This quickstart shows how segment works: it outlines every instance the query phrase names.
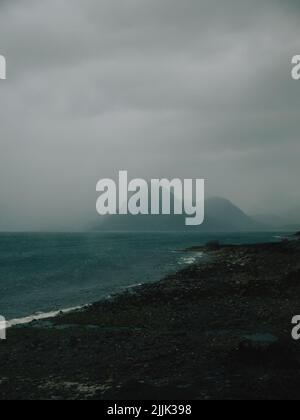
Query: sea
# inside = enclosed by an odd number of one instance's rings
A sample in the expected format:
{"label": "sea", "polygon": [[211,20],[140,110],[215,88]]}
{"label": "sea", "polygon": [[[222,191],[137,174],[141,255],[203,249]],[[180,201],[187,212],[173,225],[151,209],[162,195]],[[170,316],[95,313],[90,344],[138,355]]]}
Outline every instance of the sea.
{"label": "sea", "polygon": [[218,240],[224,244],[234,244],[268,242],[278,241],[279,235],[274,233],[228,234],[170,233],[20,233],[8,233],[0,234],[0,315],[16,324],[55,315],[57,311],[67,311],[90,304],[141,284],[157,281],[167,275],[196,262],[205,262],[206,256],[202,252],[194,253],[183,252],[186,248],[204,244],[211,240]]}

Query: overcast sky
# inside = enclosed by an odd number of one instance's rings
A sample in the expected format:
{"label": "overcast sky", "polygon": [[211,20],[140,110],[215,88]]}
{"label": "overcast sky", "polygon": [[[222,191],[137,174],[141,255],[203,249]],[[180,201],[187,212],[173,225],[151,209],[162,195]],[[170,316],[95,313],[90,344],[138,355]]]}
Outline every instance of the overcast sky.
{"label": "overcast sky", "polygon": [[278,213],[299,205],[300,146],[299,137],[300,82],[291,80],[291,60],[293,55],[300,54],[300,8],[295,1],[261,0],[2,0],[0,7],[0,54],[6,55],[8,79],[0,82],[0,193],[0,230],[62,229],[83,228],[95,218],[96,184],[100,178],[114,177],[120,169],[128,169],[130,177],[154,178],[159,177],[207,178],[207,195],[220,195],[229,198],[249,213]]}

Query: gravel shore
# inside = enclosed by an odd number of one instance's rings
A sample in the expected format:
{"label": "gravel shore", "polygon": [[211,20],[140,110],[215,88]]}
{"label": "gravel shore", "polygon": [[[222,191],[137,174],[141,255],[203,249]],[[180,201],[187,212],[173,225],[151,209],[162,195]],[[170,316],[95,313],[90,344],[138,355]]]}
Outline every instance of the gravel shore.
{"label": "gravel shore", "polygon": [[300,314],[300,241],[296,239],[279,243],[255,245],[194,248],[188,252],[207,252],[210,257],[208,262],[191,266],[156,283],[140,286],[112,299],[102,301],[82,310],[60,316],[50,321],[33,323],[29,326],[9,329],[7,341],[0,342],[0,399],[91,399],[118,400],[159,399],[175,400],[194,399],[206,400],[213,399],[300,399],[300,342],[293,341],[291,334],[293,317]]}

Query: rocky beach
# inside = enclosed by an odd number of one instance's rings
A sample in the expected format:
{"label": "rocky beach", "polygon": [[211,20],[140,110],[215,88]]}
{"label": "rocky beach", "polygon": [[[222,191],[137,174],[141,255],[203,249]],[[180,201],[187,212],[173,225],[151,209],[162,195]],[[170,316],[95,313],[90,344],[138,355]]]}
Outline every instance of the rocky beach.
{"label": "rocky beach", "polygon": [[169,400],[247,400],[300,399],[300,343],[292,339],[292,318],[300,313],[300,241],[298,235],[288,240],[276,243],[252,245],[222,246],[215,242],[203,247],[194,247],[186,252],[205,252],[209,258],[205,263],[197,263],[156,283],[140,286],[112,298],[101,301],[83,309],[48,320],[9,329],[6,341],[0,342],[0,399],[87,400],[133,400],[146,399]]}

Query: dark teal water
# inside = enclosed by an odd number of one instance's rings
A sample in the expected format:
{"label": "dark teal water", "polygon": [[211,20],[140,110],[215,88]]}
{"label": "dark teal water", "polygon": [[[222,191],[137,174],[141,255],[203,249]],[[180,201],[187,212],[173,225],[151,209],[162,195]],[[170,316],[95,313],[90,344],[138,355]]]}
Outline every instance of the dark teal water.
{"label": "dark teal water", "polygon": [[8,319],[17,318],[40,312],[47,312],[94,302],[101,298],[120,291],[129,286],[152,281],[157,281],[165,275],[193,262],[195,256],[186,254],[178,251],[187,247],[202,244],[211,239],[219,239],[224,243],[251,243],[271,241],[276,240],[275,234],[219,235],[206,235],[179,233],[141,233],[137,234],[113,233],[88,233],[86,234],[0,234],[0,314]]}

